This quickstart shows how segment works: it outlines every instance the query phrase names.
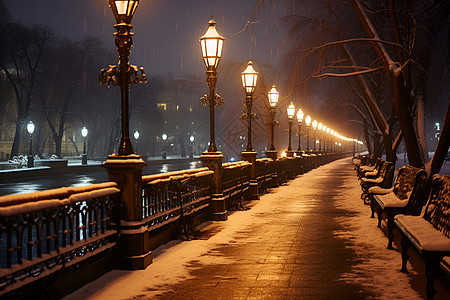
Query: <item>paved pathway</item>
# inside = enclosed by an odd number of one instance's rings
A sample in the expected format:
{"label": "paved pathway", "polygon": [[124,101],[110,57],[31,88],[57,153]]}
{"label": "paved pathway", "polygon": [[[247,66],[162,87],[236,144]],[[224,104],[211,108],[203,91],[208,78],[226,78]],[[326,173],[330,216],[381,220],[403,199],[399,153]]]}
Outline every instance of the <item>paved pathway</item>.
{"label": "paved pathway", "polygon": [[[143,271],[113,271],[70,295],[66,299],[281,299],[377,299],[389,295],[395,298],[411,299],[423,297],[424,285],[423,270],[408,276],[395,272],[400,264],[400,253],[385,249],[386,239],[376,226],[376,220],[369,218],[369,208],[358,199],[359,191],[350,159],[342,159],[311,171],[261,197],[261,201],[248,202],[249,211],[230,212],[228,222],[206,222],[200,231],[196,241],[174,241],[154,251],[154,262]],[[352,235],[342,235],[342,232],[353,233],[354,225],[363,230],[364,236],[356,248]],[[438,292],[438,299],[449,299],[450,292]],[[378,287],[386,282],[388,289],[381,291]],[[355,280],[341,280],[350,274]],[[347,224],[341,220],[352,220],[357,223]],[[414,285],[416,292],[410,289],[410,285]],[[368,237],[369,228],[373,229]],[[370,258],[372,264],[366,263]],[[370,285],[373,281],[376,287]],[[388,277],[387,270],[391,270]]]}
{"label": "paved pathway", "polygon": [[199,262],[190,264],[192,278],[170,287],[172,291],[161,295],[159,299],[252,299],[256,298],[287,299],[338,299],[367,298],[373,295],[359,286],[347,284],[339,280],[341,274],[348,271],[352,265],[357,263],[354,253],[345,247],[345,241],[334,237],[333,232],[343,228],[334,221],[334,217],[348,214],[349,212],[334,208],[333,199],[343,187],[343,175],[354,172],[350,164],[350,160],[342,160],[312,171],[275,190],[278,200],[274,203],[272,213],[256,216],[263,220],[242,230],[238,231],[231,243],[221,245],[209,252],[222,258],[233,259],[235,263],[203,266]]}

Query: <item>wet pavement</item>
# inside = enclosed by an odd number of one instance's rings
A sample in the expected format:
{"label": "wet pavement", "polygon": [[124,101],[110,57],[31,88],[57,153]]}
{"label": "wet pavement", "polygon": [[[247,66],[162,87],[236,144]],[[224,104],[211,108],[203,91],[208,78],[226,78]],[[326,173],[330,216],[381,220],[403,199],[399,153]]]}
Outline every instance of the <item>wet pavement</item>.
{"label": "wet pavement", "polygon": [[[375,296],[360,286],[346,283],[339,279],[341,274],[350,271],[351,266],[359,263],[353,251],[345,247],[346,240],[334,237],[333,232],[344,229],[333,218],[345,216],[348,212],[334,207],[333,198],[343,187],[343,173],[354,172],[348,160],[332,163],[332,167],[319,173],[315,169],[305,176],[315,176],[314,185],[310,181],[304,182],[300,176],[287,187],[280,187],[273,191],[281,194],[271,213],[257,216],[264,220],[237,232],[232,242],[210,250],[214,255],[236,261],[234,263],[203,266],[198,262],[192,262],[190,275],[195,277],[170,287],[171,291],[159,296],[158,299],[338,299],[367,299]],[[301,192],[293,194],[293,189]]]}
{"label": "wet pavement", "polygon": [[[70,295],[66,299],[267,299],[414,299],[424,297],[425,278],[421,267],[401,284],[396,273],[401,261],[398,251],[390,258],[394,266],[389,267],[391,278],[386,277],[382,255],[378,257],[377,252],[393,251],[385,249],[386,240],[381,235],[381,245],[370,251],[363,249],[355,250],[355,239],[337,234],[339,232],[353,230],[348,224],[338,221],[361,216],[356,210],[342,208],[341,202],[349,195],[349,178],[357,178],[350,159],[342,159],[311,171],[282,186],[272,189],[269,194],[262,195],[260,200],[247,202],[245,211],[230,212],[226,222],[206,222],[197,228],[195,239],[187,241],[173,241],[153,251],[153,262],[145,270],[129,271],[114,270]],[[372,282],[371,272],[355,273],[355,267],[370,266],[366,263],[369,255],[380,266],[377,281]],[[436,299],[448,299],[449,293],[441,288]],[[358,197],[356,203],[367,210],[367,219],[373,221],[369,216],[369,210]],[[356,280],[345,280],[347,274],[355,274]],[[392,290],[380,290],[380,285],[386,283]],[[375,221],[369,225],[379,234]],[[392,289],[400,291],[394,297]],[[356,192],[359,197],[359,186]]]}

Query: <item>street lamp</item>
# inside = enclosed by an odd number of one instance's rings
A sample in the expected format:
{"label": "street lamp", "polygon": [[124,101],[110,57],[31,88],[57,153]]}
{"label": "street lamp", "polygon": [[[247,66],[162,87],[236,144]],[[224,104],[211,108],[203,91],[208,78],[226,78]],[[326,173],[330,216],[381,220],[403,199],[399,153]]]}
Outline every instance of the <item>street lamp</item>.
{"label": "street lamp", "polygon": [[254,69],[251,61],[249,61],[247,67],[241,74],[242,78],[242,82],[246,95],[245,104],[246,108],[246,112],[241,116],[248,121],[248,137],[246,151],[249,152],[253,152],[254,150],[251,143],[251,128],[253,115],[252,110],[252,103],[253,99],[252,96],[255,89],[258,76],[258,73]]}
{"label": "street lamp", "polygon": [[218,34],[215,25],[216,23],[211,16],[211,20],[208,22],[209,26],[205,34],[200,39],[200,43],[203,59],[207,69],[206,73],[207,77],[207,84],[210,90],[209,99],[207,96],[203,98],[205,101],[201,102],[205,105],[209,104],[210,110],[210,143],[207,152],[217,152],[215,140],[214,108],[217,105],[224,104],[219,95],[215,95],[215,87],[217,79],[217,74],[216,70],[218,66],[222,53],[224,38]]}
{"label": "street lamp", "polygon": [[193,146],[194,140],[194,136],[192,135],[191,134],[190,139],[191,145],[190,158],[193,158],[193,151],[194,147]]}
{"label": "street lamp", "polygon": [[292,157],[293,156],[293,152],[291,146],[291,142],[292,124],[293,118],[295,114],[295,107],[291,101],[291,103],[287,109],[287,113],[289,121],[289,142],[287,151],[287,155],[288,157]]}
{"label": "street lamp", "polygon": [[119,60],[118,65],[111,65],[108,70],[102,68],[99,78],[99,84],[105,84],[109,87],[111,85],[119,85],[121,89],[122,130],[122,135],[118,152],[119,156],[124,156],[133,154],[133,149],[129,134],[129,109],[128,105],[129,99],[129,88],[130,84],[145,82],[147,78],[142,67],[138,70],[136,66],[129,64],[129,57],[132,44],[132,34],[131,29],[134,27],[130,24],[140,0],[109,0],[109,4],[115,17],[117,24],[113,27],[118,31],[114,34],[116,37],[115,42],[119,55]]}
{"label": "street lamp", "polygon": [[27,163],[27,167],[29,168],[34,167],[34,161],[32,149],[32,134],[34,133],[35,127],[35,126],[31,120],[27,125],[27,130],[29,134],[29,151]]}
{"label": "street lamp", "polygon": [[313,134],[314,148],[313,150],[315,153],[316,149],[316,131],[318,124],[316,120],[315,119],[312,123],[313,130]]}
{"label": "street lamp", "polygon": [[311,119],[311,118],[308,114],[305,119],[305,121],[307,128],[307,149],[306,149],[308,153],[310,151],[309,146],[310,131]]}
{"label": "street lamp", "polygon": [[303,120],[304,114],[302,110],[300,108],[297,113],[298,129],[298,138],[299,136],[298,142],[298,146],[297,153],[300,154],[301,154],[301,127]]}
{"label": "street lamp", "polygon": [[269,151],[276,151],[274,144],[274,127],[277,123],[277,121],[275,121],[276,107],[278,103],[279,94],[274,84],[271,89],[268,93],[269,104],[270,108],[269,116],[270,136],[271,143]]}
{"label": "street lamp", "polygon": [[140,134],[137,129],[134,133],[134,137],[136,141],[136,152],[139,152],[137,151],[138,147],[138,140],[140,136]]}
{"label": "street lamp", "polygon": [[82,165],[86,165],[87,163],[86,145],[86,138],[88,134],[88,129],[85,127],[83,127],[81,131],[81,134],[83,138],[83,148],[82,161]]}
{"label": "street lamp", "polygon": [[162,159],[166,159],[167,158],[166,147],[166,143],[167,137],[168,137],[166,133],[163,133],[162,136],[162,138],[164,142],[163,148]]}
{"label": "street lamp", "polygon": [[317,137],[319,141],[319,150],[318,148],[319,153],[323,150],[321,149],[322,139],[322,131],[323,125],[320,121],[317,127],[318,131]]}
{"label": "street lamp", "polygon": [[329,141],[325,143],[328,144],[327,146],[326,149],[327,147],[327,152],[331,152],[330,149],[330,144],[329,144],[330,138],[329,134],[330,134],[331,129],[328,127],[325,132],[326,132],[326,141]]}

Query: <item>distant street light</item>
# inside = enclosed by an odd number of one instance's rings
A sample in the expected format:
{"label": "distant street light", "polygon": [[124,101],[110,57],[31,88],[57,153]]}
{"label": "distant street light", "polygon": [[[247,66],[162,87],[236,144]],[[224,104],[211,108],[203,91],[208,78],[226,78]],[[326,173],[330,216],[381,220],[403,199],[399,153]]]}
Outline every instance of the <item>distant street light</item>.
{"label": "distant street light", "polygon": [[138,140],[140,136],[140,134],[137,129],[134,133],[134,137],[136,141],[135,140],[136,145],[136,149],[135,150],[137,154],[138,151]]}
{"label": "distant street light", "polygon": [[86,165],[87,163],[86,145],[86,138],[88,134],[88,129],[85,127],[83,127],[81,131],[81,134],[84,140],[83,141],[83,148],[82,161],[82,165]]}
{"label": "distant street light", "polygon": [[268,94],[269,103],[270,109],[269,116],[270,136],[270,143],[271,143],[269,151],[276,151],[274,144],[274,126],[279,122],[275,121],[276,107],[278,103],[279,94],[274,84]]}
{"label": "distant street light", "polygon": [[316,132],[318,124],[316,120],[315,119],[312,123],[313,131],[313,135],[314,147],[313,151],[316,152]]}
{"label": "distant street light", "polygon": [[253,116],[252,109],[253,100],[252,96],[255,89],[258,76],[258,73],[254,69],[251,61],[249,61],[247,67],[241,74],[242,78],[242,82],[246,95],[245,104],[246,108],[246,112],[241,116],[248,121],[248,135],[246,151],[249,152],[254,152],[251,141],[252,139],[251,132],[252,120]]}
{"label": "distant street light", "polygon": [[320,121],[317,127],[318,131],[317,132],[317,138],[319,141],[319,150],[318,148],[319,153],[323,150],[321,149],[322,135],[322,131],[323,125]]}
{"label": "distant street light", "polygon": [[287,109],[287,113],[289,121],[289,142],[287,151],[287,155],[288,157],[292,157],[293,155],[293,153],[291,145],[292,124],[294,115],[295,115],[295,107],[291,101],[291,103]]}
{"label": "distant street light", "polygon": [[207,97],[203,103],[205,105],[209,105],[210,109],[210,140],[207,152],[217,152],[217,149],[215,141],[215,130],[214,109],[216,105],[222,104],[221,98],[217,94],[217,102],[216,100],[215,87],[217,79],[217,72],[216,72],[222,53],[224,38],[218,34],[215,25],[216,23],[211,16],[211,20],[208,22],[209,26],[205,34],[200,38],[200,42],[203,60],[207,68],[207,84],[210,91],[209,98]]}
{"label": "distant street light", "polygon": [[194,139],[195,139],[193,135],[191,135],[190,138],[190,143],[191,149],[190,154],[190,158],[193,158],[193,153],[194,149],[193,151],[194,147],[193,148]]}
{"label": "distant street light", "polygon": [[307,147],[306,151],[308,152],[310,151],[309,146],[310,131],[311,119],[311,118],[308,114],[305,119],[305,121],[307,128]]}
{"label": "distant street light", "polygon": [[166,133],[163,133],[162,136],[162,138],[164,142],[163,148],[162,159],[166,159],[167,158],[166,147],[166,143],[167,137],[168,137]]}
{"label": "distant street light", "polygon": [[27,125],[27,130],[29,134],[29,151],[27,163],[27,167],[29,168],[34,167],[34,159],[32,149],[32,134],[34,133],[35,127],[35,126],[31,120]]}
{"label": "distant street light", "polygon": [[330,147],[329,140],[330,142],[330,134],[331,130],[328,126],[326,129],[326,148],[327,152],[331,152]]}
{"label": "distant street light", "polygon": [[122,128],[122,135],[118,152],[119,156],[125,156],[133,154],[133,149],[129,134],[129,88],[130,84],[145,82],[147,78],[142,67],[138,70],[136,66],[129,64],[129,57],[132,44],[132,36],[131,29],[134,27],[130,24],[140,0],[109,0],[109,4],[115,17],[117,24],[113,26],[117,31],[115,41],[119,56],[119,60],[118,65],[111,65],[108,70],[102,68],[99,78],[99,83],[108,85],[119,85],[121,89]]}
{"label": "distant street light", "polygon": [[300,108],[297,113],[298,129],[298,146],[297,153],[300,154],[301,154],[301,127],[303,120],[304,114],[302,110]]}

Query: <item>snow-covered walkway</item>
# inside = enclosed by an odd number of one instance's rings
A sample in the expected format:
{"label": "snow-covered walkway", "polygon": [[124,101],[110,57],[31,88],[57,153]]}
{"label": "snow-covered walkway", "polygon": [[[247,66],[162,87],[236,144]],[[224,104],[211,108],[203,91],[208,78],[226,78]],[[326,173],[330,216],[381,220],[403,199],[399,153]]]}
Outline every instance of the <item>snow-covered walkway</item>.
{"label": "snow-covered walkway", "polygon": [[[409,276],[398,272],[401,264],[399,251],[386,250],[387,238],[376,226],[376,219],[369,219],[370,209],[359,199],[360,189],[350,159],[343,159],[318,168],[302,176],[248,204],[249,210],[230,213],[228,222],[208,222],[201,227],[200,239],[189,241],[172,241],[153,252],[153,262],[146,270],[134,271],[113,271],[66,297],[66,299],[252,299],[258,298],[279,299],[299,299],[303,298],[320,299],[420,299],[421,295],[416,290],[423,290],[423,276],[413,271]],[[448,291],[438,290],[437,297],[448,297]]]}

